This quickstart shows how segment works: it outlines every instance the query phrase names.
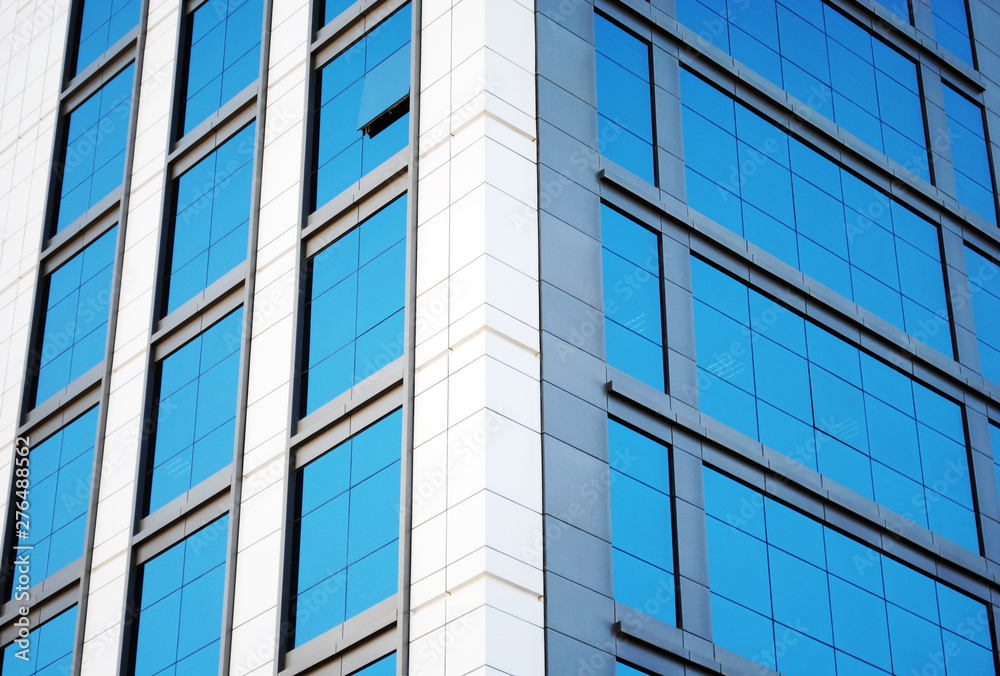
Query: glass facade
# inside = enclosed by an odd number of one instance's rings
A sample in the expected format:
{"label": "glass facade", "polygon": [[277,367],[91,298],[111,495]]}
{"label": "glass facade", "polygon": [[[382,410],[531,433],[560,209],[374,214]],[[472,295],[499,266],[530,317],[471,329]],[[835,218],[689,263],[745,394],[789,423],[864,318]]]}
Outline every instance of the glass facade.
{"label": "glass facade", "polygon": [[240,308],[164,359],[158,367],[158,388],[155,418],[155,434],[147,471],[148,492],[146,513],[153,512],[232,462],[237,408],[237,395],[243,313]]}
{"label": "glass facade", "polygon": [[315,137],[315,170],[313,176],[314,200],[313,209],[320,207],[405,147],[409,140],[409,119],[411,6],[407,4],[319,70],[317,83],[318,131]]}
{"label": "glass facade", "polygon": [[705,468],[705,495],[713,637],[714,642],[769,668],[790,676],[821,674],[920,674],[929,663],[941,674],[994,674],[994,664],[987,606],[950,587],[713,470]]}
{"label": "glass facade", "polygon": [[940,45],[962,60],[970,67],[975,67],[970,35],[968,11],[966,0],[930,0],[933,20],[935,39]]}
{"label": "glass facade", "polygon": [[966,246],[966,264],[970,288],[971,303],[974,317],[981,370],[984,377],[1000,384],[1000,305],[1000,266],[973,249]]}
{"label": "glass facade", "polygon": [[51,273],[45,283],[46,293],[45,311],[34,401],[36,405],[45,401],[102,361],[106,347],[108,315],[112,291],[113,271],[117,228],[113,227],[96,240]]}
{"label": "glass facade", "polygon": [[83,0],[80,4],[80,21],[77,42],[78,48],[76,57],[75,72],[79,73],[92,63],[139,23],[140,0]]}
{"label": "glass facade", "polygon": [[140,566],[139,570],[138,617],[135,637],[134,666],[130,673],[140,676],[169,673],[174,674],[204,674],[217,673],[219,662],[229,517],[223,516]]}
{"label": "glass facade", "polygon": [[379,370],[403,354],[403,311],[405,284],[405,245],[407,210],[407,196],[402,196],[366,220],[309,260],[310,282],[306,314],[308,327],[303,384],[305,392],[303,413],[308,414]]}
{"label": "glass facade", "polygon": [[256,124],[251,123],[182,175],[176,182],[176,207],[173,225],[166,309],[167,314],[202,291],[246,258],[250,211]]}
{"label": "glass facade", "polygon": [[930,177],[920,89],[916,64],[832,7],[817,0],[789,2],[780,0],[712,2],[688,1],[678,3],[678,20],[718,47],[879,151],[928,181]]}
{"label": "glass facade", "polygon": [[954,169],[958,201],[996,225],[997,221],[996,200],[993,189],[993,175],[989,157],[982,109],[945,82],[943,83],[949,142]]}
{"label": "glass facade", "polygon": [[692,260],[699,403],[701,411],[906,517],[978,553],[979,539],[971,483],[962,407],[765,297],[697,258]]}
{"label": "glass facade", "polygon": [[16,642],[7,645],[3,651],[3,659],[0,671],[5,676],[60,676],[71,672],[74,640],[78,612],[75,606],[34,629],[27,636],[28,649],[24,654],[27,660],[17,655],[25,649]]}
{"label": "glass facade", "polygon": [[333,448],[297,471],[293,593],[294,645],[301,645],[396,593],[398,589],[400,462],[402,412],[397,411]]}
{"label": "glass facade", "polygon": [[66,124],[65,141],[60,154],[62,172],[59,191],[56,231],[62,230],[122,184],[131,107],[134,66],[130,64],[70,113]]}
{"label": "glass facade", "polygon": [[183,132],[185,135],[258,78],[260,67],[260,47],[263,0],[209,0],[196,9],[190,17],[189,42],[183,112]]}
{"label": "glass facade", "polygon": [[688,203],[717,222],[951,358],[953,350],[938,228],[826,157],[772,125],[688,71],[681,70],[681,78]]}

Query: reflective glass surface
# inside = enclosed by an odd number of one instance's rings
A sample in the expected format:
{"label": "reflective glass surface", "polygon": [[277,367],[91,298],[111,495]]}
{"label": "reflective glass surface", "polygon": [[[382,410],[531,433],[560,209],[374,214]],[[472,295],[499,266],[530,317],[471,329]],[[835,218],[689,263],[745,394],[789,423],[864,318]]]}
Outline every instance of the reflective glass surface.
{"label": "reflective glass surface", "polygon": [[615,666],[615,672],[616,676],[647,676],[645,672],[640,671],[630,666],[620,662],[617,662]]}
{"label": "reflective glass surface", "polygon": [[969,19],[965,0],[930,0],[934,26],[935,39],[943,47],[957,56],[971,67],[974,67],[972,47],[969,26]]}
{"label": "reflective glass surface", "polygon": [[154,674],[197,675],[218,673],[222,622],[229,519],[227,514],[142,565],[138,596],[139,612],[135,646],[135,676],[150,676]]}
{"label": "reflective glass surface", "polygon": [[938,228],[822,155],[777,128],[686,70],[681,71],[688,204],[717,222],[949,357],[954,355]]}
{"label": "reflective glass surface", "polygon": [[298,470],[293,585],[294,646],[301,645],[396,593],[398,589],[398,557],[400,474],[402,411],[396,411]]}
{"label": "reflective glass surface", "polygon": [[153,512],[232,462],[234,450],[235,426],[243,312],[241,307],[164,359],[158,366],[159,382],[155,412],[155,435],[147,470],[148,492],[148,514]]}
{"label": "reflective glass surface", "polygon": [[47,290],[35,403],[40,404],[101,362],[104,358],[107,334],[107,326],[112,286],[117,229],[116,225],[51,273],[45,283]]}
{"label": "reflective glass surface", "polygon": [[596,68],[597,86],[599,151],[605,156],[650,183],[655,183],[655,148],[653,126],[649,45],[600,15],[595,13]]}
{"label": "reflective glass surface", "polygon": [[395,676],[397,659],[395,652],[357,671],[352,672],[351,676]]}
{"label": "reflective glass surface", "polygon": [[251,123],[182,175],[176,182],[176,208],[173,225],[166,312],[172,311],[195,296],[246,258],[255,142],[255,123]]}
{"label": "reflective glass surface", "polygon": [[962,406],[940,395],[698,259],[692,258],[696,343],[700,407],[703,412],[869,498],[975,552],[979,553],[979,540],[972,493]]}
{"label": "reflective glass surface", "polygon": [[613,420],[609,420],[609,437],[614,585],[614,594],[617,601],[671,624],[676,624],[676,602],[673,560],[673,535],[670,490],[669,451],[665,446]]}
{"label": "reflective glass surface", "polygon": [[979,355],[981,371],[984,377],[1000,384],[1000,266],[973,249],[966,247],[966,261]]}
{"label": "reflective glass surface", "polygon": [[353,4],[357,0],[324,0],[320,5],[321,9],[320,26],[324,25],[333,20]]}
{"label": "reflective glass surface", "polygon": [[83,0],[79,31],[77,38],[78,49],[75,72],[79,73],[100,56],[139,23],[140,5],[139,0]]}
{"label": "reflective glass surface", "polygon": [[123,180],[126,144],[128,135],[134,65],[129,65],[69,114],[64,151],[60,157],[63,161],[56,232],[61,230],[121,185]]}
{"label": "reflective glass surface", "polygon": [[998,488],[1000,488],[1000,427],[991,424],[990,427],[991,443],[993,455],[996,478]]}
{"label": "reflective glass surface", "polygon": [[16,642],[9,644],[4,648],[2,665],[0,671],[4,676],[60,676],[71,673],[77,614],[77,607],[74,606],[31,631],[28,636],[29,648],[26,654],[27,660],[17,656],[24,649]]}
{"label": "reflective glass surface", "polygon": [[309,262],[311,272],[306,313],[308,329],[303,382],[305,414],[309,413],[373,374],[403,354],[403,310],[405,290],[405,240],[407,216],[407,199],[405,195],[397,199],[313,257]]}
{"label": "reflective glass surface", "polygon": [[982,109],[946,83],[943,84],[949,141],[955,174],[958,201],[994,224],[998,223],[995,198],[992,188],[993,176],[990,165]]}
{"label": "reflective glass surface", "polygon": [[190,22],[190,49],[187,68],[183,130],[185,134],[207,118],[238,93],[258,79],[260,65],[260,43],[262,31],[263,0],[209,0],[193,12]]}
{"label": "reflective glass surface", "polygon": [[927,144],[916,64],[830,6],[816,0],[727,0],[685,0],[677,4],[678,20],[710,42],[873,147],[930,182]]}
{"label": "reflective glass surface", "polygon": [[[27,586],[15,580],[15,588],[11,590],[11,599],[17,594],[16,586],[31,587],[83,556],[87,517],[91,488],[98,407],[91,409],[55,434],[32,447],[29,454],[28,475],[28,506],[26,522],[28,538],[17,538],[16,545],[33,547],[27,553],[29,561],[27,576],[31,579]],[[15,490],[20,490],[15,476]],[[19,552],[14,551],[11,555],[16,558]]]}
{"label": "reflective glass surface", "polygon": [[411,6],[407,4],[326,65],[320,70],[317,95],[319,102],[313,209],[324,204],[384,162],[407,145],[409,137],[408,99],[410,88],[410,66]]}
{"label": "reflective glass surface", "polygon": [[661,390],[665,388],[662,328],[662,291],[660,281],[660,265],[659,242],[656,234],[606,205],[601,206],[602,231],[602,256],[607,363]]}
{"label": "reflective glass surface", "polygon": [[953,676],[990,675],[995,674],[987,606],[711,469],[705,468],[705,495],[713,633],[715,643],[788,676],[893,674],[900,676],[933,672]]}

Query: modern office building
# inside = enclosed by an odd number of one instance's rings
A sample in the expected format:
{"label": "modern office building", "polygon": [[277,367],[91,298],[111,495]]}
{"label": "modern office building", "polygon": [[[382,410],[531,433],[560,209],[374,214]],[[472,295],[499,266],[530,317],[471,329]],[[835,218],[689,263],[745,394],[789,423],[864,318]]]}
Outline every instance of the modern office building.
{"label": "modern office building", "polygon": [[1000,674],[1000,238],[995,166],[1000,150],[1000,2],[993,0],[213,0],[0,0],[0,475],[8,490],[3,512],[0,675],[231,675],[594,676],[748,674],[800,676],[983,676]]}

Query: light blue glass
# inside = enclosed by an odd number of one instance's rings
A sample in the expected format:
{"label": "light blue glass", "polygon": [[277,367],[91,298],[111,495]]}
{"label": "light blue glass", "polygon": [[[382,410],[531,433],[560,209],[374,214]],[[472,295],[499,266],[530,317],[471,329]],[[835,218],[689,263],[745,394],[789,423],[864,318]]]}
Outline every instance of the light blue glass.
{"label": "light blue glass", "polygon": [[294,645],[301,645],[396,593],[398,588],[399,492],[402,412],[396,411],[314,460],[297,472],[298,502],[296,512],[295,566],[293,588]]}
{"label": "light blue glass", "polygon": [[[29,649],[24,653],[24,647],[15,642],[7,645],[3,651],[3,659],[0,671],[5,676],[54,676],[71,673],[77,615],[77,607],[73,606],[45,623],[31,630],[27,638]],[[18,656],[20,652],[26,659]]]}
{"label": "light blue glass", "polygon": [[155,412],[155,432],[147,476],[147,513],[153,512],[232,462],[233,452],[243,314],[242,308],[233,312],[164,359],[159,366],[159,387]]}
{"label": "light blue glass", "polygon": [[311,279],[307,306],[308,332],[303,383],[304,391],[304,414],[308,414],[383,368],[403,354],[403,308],[405,291],[407,200],[405,194],[361,223],[310,259]]}
{"label": "light blue glass", "polygon": [[133,675],[142,676],[165,673],[188,674],[215,673],[218,669],[222,622],[229,515],[218,519],[142,565],[140,571],[138,622],[135,637],[135,661]]}
{"label": "light blue glass", "polygon": [[1000,266],[973,249],[966,247],[966,261],[980,361],[981,371],[985,378],[1000,383],[1000,310]]}
{"label": "light blue glass", "polygon": [[969,24],[969,17],[965,0],[930,0],[933,19],[935,38],[940,45],[957,56],[971,67],[975,67]]}
{"label": "light blue glass", "polygon": [[108,316],[112,291],[113,269],[117,232],[116,226],[110,229],[50,274],[47,280],[47,292],[34,403],[39,405],[102,361],[105,354]]}
{"label": "light blue glass", "polygon": [[996,201],[993,191],[993,175],[990,165],[982,108],[946,83],[943,83],[948,134],[956,180],[958,201],[996,225],[997,221]]}
{"label": "light blue glass", "polygon": [[396,673],[397,658],[395,652],[357,671],[353,672],[350,676],[394,676]]}
{"label": "light blue glass", "polygon": [[977,553],[980,547],[971,489],[968,451],[961,407],[815,324],[800,317],[697,258],[692,258],[695,330],[700,408],[704,413],[757,440]]}
{"label": "light blue glass", "polygon": [[62,172],[59,188],[59,201],[56,231],[60,231],[121,185],[124,176],[125,156],[130,119],[134,65],[130,64],[71,112],[68,117],[65,145],[61,154]]}
{"label": "light blue glass", "polygon": [[76,36],[78,48],[75,64],[75,73],[78,74],[104,53],[121,38],[139,23],[140,4],[139,0],[83,0],[80,14],[79,34]]}
{"label": "light blue glass", "polygon": [[173,221],[166,312],[171,312],[195,296],[246,258],[255,142],[255,123],[251,123],[182,175],[176,182],[176,209]]}
{"label": "light blue glass", "polygon": [[[681,71],[688,204],[714,220],[946,355],[954,355],[937,228],[815,150],[794,139],[686,70]],[[846,24],[860,31],[870,60],[875,40],[845,17]],[[860,57],[845,46],[843,59]],[[906,88],[893,97],[916,96]],[[922,118],[918,115],[914,124],[922,128]],[[808,26],[807,20],[795,16],[796,21]],[[856,78],[853,70],[843,77]],[[852,41],[853,49],[864,50]]]}

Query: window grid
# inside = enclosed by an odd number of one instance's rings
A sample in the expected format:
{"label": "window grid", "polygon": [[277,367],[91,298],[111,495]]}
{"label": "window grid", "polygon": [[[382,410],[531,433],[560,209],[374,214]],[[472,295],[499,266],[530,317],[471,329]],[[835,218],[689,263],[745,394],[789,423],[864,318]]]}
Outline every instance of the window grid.
{"label": "window grid", "polygon": [[79,74],[139,23],[140,0],[83,0],[78,31],[76,37],[77,52],[75,59],[75,74]]}
{"label": "window grid", "polygon": [[1000,384],[1000,305],[1000,266],[968,246],[965,249],[969,288],[979,354],[980,370],[985,378]]}
{"label": "window grid", "polygon": [[954,170],[958,201],[996,226],[997,221],[996,198],[993,191],[993,174],[985,131],[985,124],[981,107],[944,82],[943,86],[949,142]]}
{"label": "window grid", "polygon": [[16,654],[22,649],[17,642],[7,645],[3,651],[3,659],[0,671],[5,676],[52,676],[71,673],[78,606],[74,606],[29,632],[28,638],[30,646],[27,660],[20,659]]}
{"label": "window grid", "polygon": [[965,0],[930,0],[935,36],[937,42],[971,67],[975,68],[968,12]]}

